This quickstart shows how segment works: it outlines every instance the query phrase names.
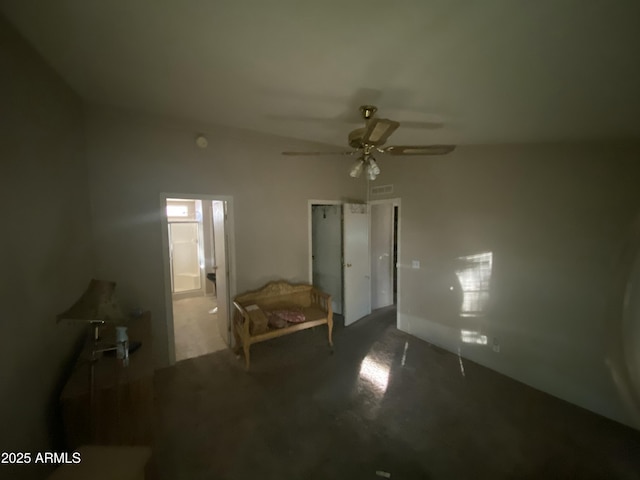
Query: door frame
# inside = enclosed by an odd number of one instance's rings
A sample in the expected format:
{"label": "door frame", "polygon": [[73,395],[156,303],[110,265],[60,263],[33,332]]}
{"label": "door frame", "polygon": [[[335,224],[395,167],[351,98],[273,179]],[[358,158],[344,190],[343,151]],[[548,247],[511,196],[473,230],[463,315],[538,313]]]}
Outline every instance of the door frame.
{"label": "door frame", "polygon": [[[226,255],[227,265],[230,262],[228,291],[230,300],[236,295],[236,277],[234,213],[233,196],[221,195],[186,193],[172,193],[162,192],[160,196],[162,252],[164,280],[164,293],[169,362],[170,366],[176,364],[175,345],[175,336],[173,316],[173,301],[171,289],[171,279],[169,257],[168,226],[168,220],[166,212],[166,200],[172,198],[178,198],[200,200],[204,202],[223,201],[227,203],[227,234],[228,242]],[[227,305],[229,315],[228,323],[231,328],[232,312],[231,305]],[[233,341],[235,336],[231,335],[231,341]]]}
{"label": "door frame", "polygon": [[[396,308],[397,312],[401,312],[401,279],[402,275],[401,260],[401,244],[402,246],[401,237],[401,219],[402,213],[401,200],[398,196],[394,198],[392,198],[377,200],[370,200],[367,202],[369,205],[390,203],[394,207],[398,207],[397,230],[397,238],[396,242],[397,250],[397,261],[395,266],[397,273],[397,286],[396,284],[397,295]],[[396,326],[398,329],[399,316],[398,314],[396,317]],[[371,229],[370,227],[369,232],[370,237],[369,241],[371,242]]]}

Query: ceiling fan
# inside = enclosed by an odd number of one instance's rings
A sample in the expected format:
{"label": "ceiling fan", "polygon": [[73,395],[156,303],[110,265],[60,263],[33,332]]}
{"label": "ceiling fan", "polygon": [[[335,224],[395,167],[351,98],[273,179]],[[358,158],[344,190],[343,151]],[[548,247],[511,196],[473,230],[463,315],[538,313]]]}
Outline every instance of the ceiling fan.
{"label": "ceiling fan", "polygon": [[359,128],[350,132],[348,136],[348,143],[354,150],[331,152],[282,152],[283,155],[297,156],[302,155],[359,155],[357,160],[350,170],[350,176],[358,178],[366,168],[368,180],[374,180],[381,171],[373,156],[374,153],[385,153],[396,156],[417,155],[443,155],[449,153],[455,149],[454,145],[391,146],[383,147],[389,137],[400,125],[398,121],[376,117],[377,107],[372,105],[361,105],[360,111],[365,123],[364,128]]}

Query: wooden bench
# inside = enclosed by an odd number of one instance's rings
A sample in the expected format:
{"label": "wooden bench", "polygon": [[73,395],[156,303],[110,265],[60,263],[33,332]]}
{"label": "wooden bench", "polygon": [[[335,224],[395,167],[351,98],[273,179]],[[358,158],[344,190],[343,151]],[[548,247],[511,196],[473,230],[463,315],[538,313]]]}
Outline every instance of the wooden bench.
{"label": "wooden bench", "polygon": [[[331,296],[307,284],[291,284],[285,281],[274,281],[257,290],[244,293],[235,297],[233,302],[236,309],[234,317],[234,333],[236,341],[236,350],[239,354],[240,347],[244,352],[247,371],[250,365],[250,345],[317,326],[326,324],[328,328],[328,337],[329,343],[332,347],[333,312],[332,311]],[[275,311],[288,311],[302,312],[304,316],[304,321],[300,323],[288,323],[282,328],[274,328],[268,324],[268,316]]]}

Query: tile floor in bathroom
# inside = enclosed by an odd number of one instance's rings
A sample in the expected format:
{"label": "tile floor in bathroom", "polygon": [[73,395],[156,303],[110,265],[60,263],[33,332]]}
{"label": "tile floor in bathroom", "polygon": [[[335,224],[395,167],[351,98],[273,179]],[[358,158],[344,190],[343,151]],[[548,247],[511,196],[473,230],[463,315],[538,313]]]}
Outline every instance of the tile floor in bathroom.
{"label": "tile floor in bathroom", "polygon": [[173,300],[174,333],[175,339],[176,362],[186,359],[214,352],[227,348],[219,332],[217,313],[213,314],[208,313],[217,306],[216,298],[212,296],[200,296]]}

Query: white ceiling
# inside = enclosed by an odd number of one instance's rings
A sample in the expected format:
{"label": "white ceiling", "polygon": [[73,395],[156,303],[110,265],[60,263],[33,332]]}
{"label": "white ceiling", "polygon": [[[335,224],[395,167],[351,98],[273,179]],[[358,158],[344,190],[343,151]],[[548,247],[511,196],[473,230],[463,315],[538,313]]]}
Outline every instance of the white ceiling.
{"label": "white ceiling", "polygon": [[346,145],[346,134],[353,126],[345,122],[347,117],[357,118],[357,105],[370,102],[380,106],[379,115],[401,121],[441,121],[446,126],[435,130],[401,127],[389,143],[459,143],[463,144],[625,138],[640,138],[640,3],[636,0],[444,0],[438,1],[318,0],[314,1],[254,0],[211,1],[199,0],[0,0],[0,10],[86,101],[251,129],[336,145]]}

